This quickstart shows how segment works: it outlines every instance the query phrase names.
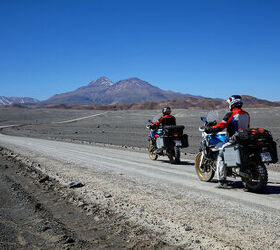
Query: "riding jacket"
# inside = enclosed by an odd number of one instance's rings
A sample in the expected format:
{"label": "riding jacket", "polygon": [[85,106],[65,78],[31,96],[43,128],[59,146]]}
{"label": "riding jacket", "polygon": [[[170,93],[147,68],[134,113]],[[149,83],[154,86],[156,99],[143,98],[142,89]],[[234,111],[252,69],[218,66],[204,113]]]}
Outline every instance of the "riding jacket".
{"label": "riding jacket", "polygon": [[170,115],[163,115],[160,119],[152,124],[151,127],[155,128],[160,126],[161,124],[161,126],[170,125],[176,125],[176,118],[174,116]]}
{"label": "riding jacket", "polygon": [[233,108],[233,110],[229,112],[224,116],[223,120],[216,125],[208,128],[205,131],[208,133],[216,133],[221,131],[226,128],[230,138],[232,136],[241,129],[248,129],[250,125],[250,118],[249,114],[245,111],[239,108]]}

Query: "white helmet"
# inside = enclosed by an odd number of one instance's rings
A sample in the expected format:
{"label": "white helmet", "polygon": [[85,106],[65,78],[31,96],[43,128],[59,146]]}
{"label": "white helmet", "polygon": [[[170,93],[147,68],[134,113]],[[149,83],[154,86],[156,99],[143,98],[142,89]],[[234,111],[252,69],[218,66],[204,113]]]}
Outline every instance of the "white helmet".
{"label": "white helmet", "polygon": [[229,110],[233,110],[231,109],[238,107],[236,108],[241,108],[243,104],[242,97],[239,95],[231,95],[233,96],[229,97],[227,101],[229,105]]}

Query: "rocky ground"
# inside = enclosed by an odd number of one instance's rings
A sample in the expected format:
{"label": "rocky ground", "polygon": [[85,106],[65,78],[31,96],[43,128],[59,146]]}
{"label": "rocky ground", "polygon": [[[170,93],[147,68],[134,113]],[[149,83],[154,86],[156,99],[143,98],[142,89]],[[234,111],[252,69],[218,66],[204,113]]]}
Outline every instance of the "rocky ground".
{"label": "rocky ground", "polygon": [[[100,248],[112,249],[130,248],[137,249],[147,249],[167,247],[168,244],[162,241],[152,232],[123,220],[118,214],[114,214],[111,210],[102,208],[96,203],[89,204],[84,200],[76,195],[75,191],[67,186],[63,186],[57,181],[35,168],[33,163],[29,161],[22,161],[13,153],[0,147],[0,195],[1,199],[0,214],[0,249],[102,249]],[[178,249],[175,247],[168,246],[172,249]]]}

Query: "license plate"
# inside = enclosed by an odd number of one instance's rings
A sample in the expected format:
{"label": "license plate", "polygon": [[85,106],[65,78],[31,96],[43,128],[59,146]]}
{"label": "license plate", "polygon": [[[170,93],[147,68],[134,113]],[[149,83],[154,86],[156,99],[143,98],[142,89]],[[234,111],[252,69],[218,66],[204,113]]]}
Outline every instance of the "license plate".
{"label": "license plate", "polygon": [[272,161],[272,160],[271,156],[269,152],[263,152],[265,153],[260,153],[261,158],[262,162],[268,162]]}
{"label": "license plate", "polygon": [[174,143],[175,141],[175,146],[182,146],[182,142],[179,140],[175,140]]}

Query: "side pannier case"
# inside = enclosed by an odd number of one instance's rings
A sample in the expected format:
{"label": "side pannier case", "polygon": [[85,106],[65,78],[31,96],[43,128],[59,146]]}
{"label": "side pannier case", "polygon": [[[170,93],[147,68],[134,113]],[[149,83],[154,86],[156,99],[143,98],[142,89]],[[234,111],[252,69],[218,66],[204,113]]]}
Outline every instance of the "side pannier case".
{"label": "side pannier case", "polygon": [[159,137],[156,140],[156,144],[158,149],[162,148],[166,148],[169,147],[170,144],[174,142],[173,141],[172,137],[167,136],[163,135]]}
{"label": "side pannier case", "polygon": [[271,163],[277,163],[278,161],[277,145],[278,144],[274,141],[273,141],[269,143],[269,148],[268,146],[270,154],[272,159]]}
{"label": "side pannier case", "polygon": [[241,164],[241,159],[239,147],[238,145],[231,145],[227,147],[226,146],[223,150],[224,156],[224,163],[226,167],[231,167],[240,166]]}
{"label": "side pannier case", "polygon": [[185,148],[187,148],[189,145],[188,139],[188,135],[187,134],[183,134],[182,139],[182,146],[180,147]]}

